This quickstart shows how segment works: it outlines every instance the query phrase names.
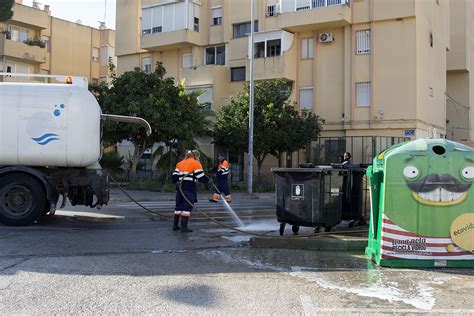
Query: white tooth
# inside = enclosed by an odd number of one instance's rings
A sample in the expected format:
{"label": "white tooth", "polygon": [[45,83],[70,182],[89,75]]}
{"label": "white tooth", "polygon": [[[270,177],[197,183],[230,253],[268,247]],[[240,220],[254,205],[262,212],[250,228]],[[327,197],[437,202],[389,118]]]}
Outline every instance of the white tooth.
{"label": "white tooth", "polygon": [[420,192],[419,194],[418,192],[419,197],[425,200],[429,199],[428,198],[427,193]]}
{"label": "white tooth", "polygon": [[444,189],[441,189],[441,201],[445,202],[446,201],[451,201],[452,199],[452,194],[451,192]]}
{"label": "white tooth", "polygon": [[440,201],[441,193],[440,195],[440,191],[441,190],[437,189],[435,190],[431,192],[430,192],[429,196],[429,200],[432,201],[436,202]]}
{"label": "white tooth", "polygon": [[456,201],[454,200],[459,200],[463,195],[463,193],[455,193],[451,194],[453,195],[453,200]]}

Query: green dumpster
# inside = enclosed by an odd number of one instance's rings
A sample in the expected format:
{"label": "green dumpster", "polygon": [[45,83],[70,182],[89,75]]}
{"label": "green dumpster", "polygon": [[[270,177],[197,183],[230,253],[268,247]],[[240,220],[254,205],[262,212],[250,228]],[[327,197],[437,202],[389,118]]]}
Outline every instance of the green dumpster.
{"label": "green dumpster", "polygon": [[474,149],[458,143],[442,139],[421,139],[396,145],[384,151],[374,158],[373,163],[367,170],[370,186],[371,213],[368,245],[365,252],[377,265],[395,267],[474,267]]}

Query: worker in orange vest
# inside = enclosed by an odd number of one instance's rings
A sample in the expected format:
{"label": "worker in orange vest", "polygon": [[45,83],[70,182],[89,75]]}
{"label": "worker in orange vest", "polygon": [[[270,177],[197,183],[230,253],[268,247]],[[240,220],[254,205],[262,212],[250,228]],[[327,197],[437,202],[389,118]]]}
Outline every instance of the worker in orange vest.
{"label": "worker in orange vest", "polygon": [[[229,185],[229,181],[230,167],[228,162],[225,158],[225,154],[219,154],[218,158],[219,162],[216,174],[216,187],[220,192],[218,193],[224,194],[226,202],[231,202],[232,200],[230,193]],[[214,193],[210,201],[213,202],[218,202],[220,198],[220,194]]]}
{"label": "worker in orange vest", "polygon": [[[208,183],[209,179],[205,174],[202,166],[199,160],[199,152],[187,150],[185,156],[185,158],[177,164],[172,176],[173,182],[177,184],[176,203],[174,218],[173,230],[177,231],[180,230],[184,233],[192,232],[192,230],[188,228],[188,221],[197,199],[197,182]],[[179,221],[181,218],[181,228],[179,225]],[[187,197],[187,201],[183,195],[183,194]],[[181,189],[177,186],[181,185]]]}

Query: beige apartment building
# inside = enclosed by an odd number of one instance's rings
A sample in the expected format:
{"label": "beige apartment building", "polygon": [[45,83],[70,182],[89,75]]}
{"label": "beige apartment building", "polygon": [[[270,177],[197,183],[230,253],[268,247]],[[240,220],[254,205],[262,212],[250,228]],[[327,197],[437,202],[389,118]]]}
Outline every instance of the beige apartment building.
{"label": "beige apartment building", "polygon": [[64,20],[51,16],[50,8],[47,4],[40,8],[39,3],[34,2],[33,7],[23,5],[21,0],[15,0],[13,19],[0,24],[0,71],[15,73],[64,75],[86,77],[92,82],[109,81],[108,62],[111,57],[115,63],[115,31],[105,28],[103,23],[99,29]]}
{"label": "beige apartment building", "polygon": [[[474,83],[471,77],[472,42],[472,0],[255,0],[255,35],[254,72],[256,80],[283,79],[291,85],[291,96],[299,108],[313,111],[326,120],[322,137],[381,136],[419,138],[426,137],[447,137],[457,140],[473,138],[474,114],[470,108],[470,102],[474,95]],[[157,60],[163,62],[170,76],[184,81],[188,89],[205,89],[200,101],[209,102],[216,111],[238,93],[249,78],[249,64],[250,0],[117,0],[117,52],[119,73],[139,67],[146,71],[152,71]]]}

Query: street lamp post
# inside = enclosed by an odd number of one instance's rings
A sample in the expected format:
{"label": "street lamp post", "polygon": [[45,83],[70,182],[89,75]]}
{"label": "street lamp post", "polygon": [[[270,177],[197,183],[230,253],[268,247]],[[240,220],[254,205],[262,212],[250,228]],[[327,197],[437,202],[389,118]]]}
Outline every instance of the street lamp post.
{"label": "street lamp post", "polygon": [[250,45],[250,67],[249,71],[250,77],[250,93],[249,116],[249,130],[248,153],[248,171],[247,192],[249,195],[253,194],[253,142],[254,134],[253,136],[254,128],[254,74],[253,70],[254,62],[254,0],[251,0],[251,22]]}

